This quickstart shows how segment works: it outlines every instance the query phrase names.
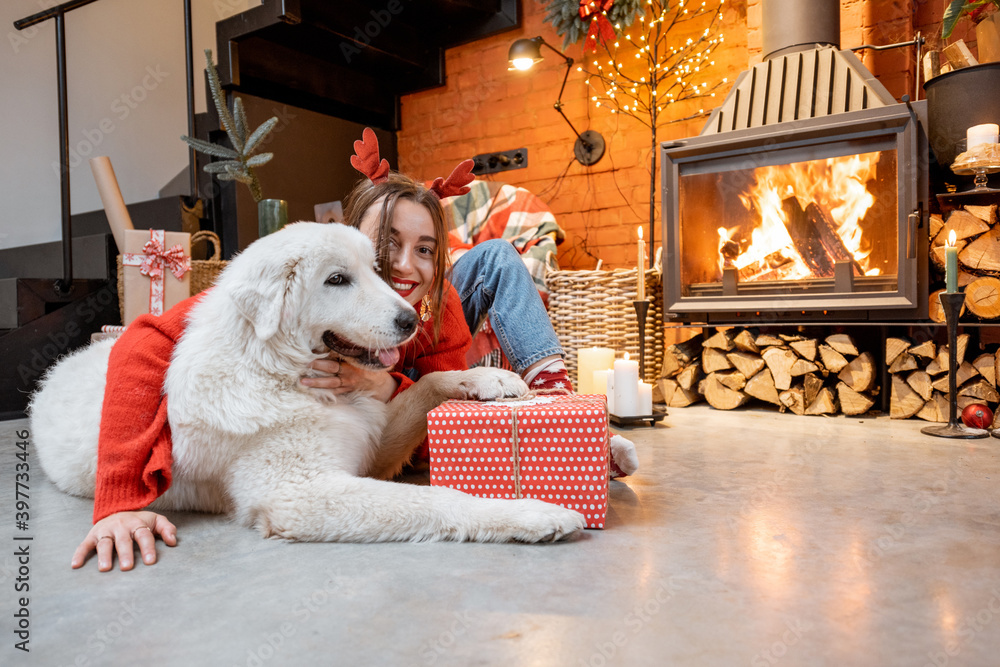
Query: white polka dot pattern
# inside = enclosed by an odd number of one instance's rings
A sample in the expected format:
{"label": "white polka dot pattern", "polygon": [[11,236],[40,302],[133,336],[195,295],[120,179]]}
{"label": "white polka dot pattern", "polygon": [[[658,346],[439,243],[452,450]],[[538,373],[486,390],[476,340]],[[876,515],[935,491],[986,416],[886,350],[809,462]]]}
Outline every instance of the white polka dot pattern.
{"label": "white polka dot pattern", "polygon": [[515,404],[499,402],[485,403],[449,400],[428,414],[428,439],[430,452],[431,484],[451,487],[473,495],[489,498],[534,498],[579,511],[585,516],[587,528],[604,528],[607,506],[608,468],[608,427],[606,401],[604,395],[547,395],[544,402]]}

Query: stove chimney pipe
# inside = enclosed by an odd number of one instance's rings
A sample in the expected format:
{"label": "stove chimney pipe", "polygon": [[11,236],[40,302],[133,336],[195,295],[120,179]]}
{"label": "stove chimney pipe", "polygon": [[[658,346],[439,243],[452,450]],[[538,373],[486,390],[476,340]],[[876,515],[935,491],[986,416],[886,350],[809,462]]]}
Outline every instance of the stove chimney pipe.
{"label": "stove chimney pipe", "polygon": [[840,49],[840,0],[763,0],[763,43],[764,61],[789,53],[806,50],[822,45],[829,45]]}

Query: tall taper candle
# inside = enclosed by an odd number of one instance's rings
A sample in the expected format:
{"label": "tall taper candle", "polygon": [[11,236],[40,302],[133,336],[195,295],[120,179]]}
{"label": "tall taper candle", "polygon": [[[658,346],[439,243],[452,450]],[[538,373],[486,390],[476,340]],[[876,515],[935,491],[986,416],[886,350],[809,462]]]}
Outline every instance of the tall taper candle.
{"label": "tall taper candle", "polygon": [[958,277],[958,250],[956,246],[956,234],[954,230],[950,231],[945,251],[946,265],[946,293],[958,293],[957,281]]}
{"label": "tall taper candle", "polygon": [[637,300],[641,301],[645,300],[645,244],[643,238],[643,229],[641,225],[638,228],[637,261]]}

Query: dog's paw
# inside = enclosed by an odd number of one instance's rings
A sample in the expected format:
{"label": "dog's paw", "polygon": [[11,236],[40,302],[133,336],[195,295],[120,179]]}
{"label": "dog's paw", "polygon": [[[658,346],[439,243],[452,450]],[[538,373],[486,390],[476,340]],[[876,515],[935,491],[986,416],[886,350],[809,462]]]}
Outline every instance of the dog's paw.
{"label": "dog's paw", "polygon": [[463,371],[456,371],[462,375],[457,385],[457,395],[450,398],[488,401],[503,398],[514,398],[526,395],[529,391],[528,387],[517,374],[502,369],[481,367]]}
{"label": "dog's paw", "polygon": [[532,499],[514,501],[518,505],[515,518],[518,525],[512,537],[517,541],[534,543],[539,542],[553,542],[562,540],[585,527],[585,517],[578,512],[554,504]]}

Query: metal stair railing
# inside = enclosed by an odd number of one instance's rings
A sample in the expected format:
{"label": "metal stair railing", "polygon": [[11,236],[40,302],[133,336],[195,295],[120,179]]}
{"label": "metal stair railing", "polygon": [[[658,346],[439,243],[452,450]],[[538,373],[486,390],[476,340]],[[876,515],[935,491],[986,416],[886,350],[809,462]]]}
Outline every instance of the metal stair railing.
{"label": "metal stair railing", "polygon": [[[62,231],[63,277],[54,282],[54,289],[58,295],[68,294],[73,288],[72,237],[70,191],[69,145],[66,64],[65,29],[65,15],[69,12],[93,3],[98,0],[70,0],[14,22],[14,27],[19,31],[51,19],[55,21],[57,64],[60,160],[61,225]],[[188,135],[194,136],[194,87],[192,43],[191,0],[184,0],[187,89]],[[189,166],[192,199],[198,198],[194,150],[189,149]]]}

